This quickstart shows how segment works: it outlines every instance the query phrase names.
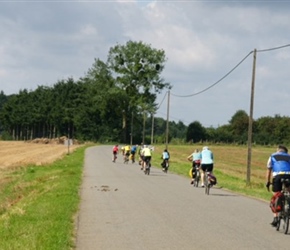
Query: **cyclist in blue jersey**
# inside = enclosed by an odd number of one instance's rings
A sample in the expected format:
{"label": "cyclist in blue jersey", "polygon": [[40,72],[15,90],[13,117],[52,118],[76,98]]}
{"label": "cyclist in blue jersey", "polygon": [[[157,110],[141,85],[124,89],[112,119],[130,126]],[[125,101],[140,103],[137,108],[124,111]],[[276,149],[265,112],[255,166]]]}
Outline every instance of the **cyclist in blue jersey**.
{"label": "cyclist in blue jersey", "polygon": [[135,156],[137,149],[138,145],[134,145],[131,147],[131,151],[132,163],[136,162],[135,161]]}
{"label": "cyclist in blue jersey", "polygon": [[[282,190],[282,185],[281,178],[285,179],[289,178],[290,180],[290,156],[288,153],[288,148],[283,145],[279,145],[277,149],[277,152],[272,154],[269,158],[267,164],[267,171],[266,178],[267,184],[266,182],[266,187],[269,188],[271,181],[271,176],[272,178],[272,190],[274,194],[274,195]],[[277,218],[277,213],[273,213],[274,218],[271,224],[272,226],[276,227],[278,221]]]}
{"label": "cyclist in blue jersey", "polygon": [[206,146],[204,146],[202,151],[201,154],[201,170],[202,168],[201,175],[201,187],[204,187],[204,180],[205,172],[210,172],[210,174],[213,170],[214,165],[213,154],[211,150]]}
{"label": "cyclist in blue jersey", "polygon": [[166,160],[168,165],[169,164],[170,154],[168,150],[166,149],[165,149],[162,154],[161,159],[163,159],[162,164],[161,162],[162,170],[162,171],[166,171]]}

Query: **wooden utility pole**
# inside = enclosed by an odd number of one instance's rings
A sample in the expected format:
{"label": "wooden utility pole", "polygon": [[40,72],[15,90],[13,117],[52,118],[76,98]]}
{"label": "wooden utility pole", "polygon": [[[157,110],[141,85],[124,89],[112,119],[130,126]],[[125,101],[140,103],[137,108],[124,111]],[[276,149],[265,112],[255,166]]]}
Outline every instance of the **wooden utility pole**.
{"label": "wooden utility pole", "polygon": [[251,167],[252,149],[252,132],[253,116],[254,98],[255,80],[256,61],[256,55],[257,51],[258,50],[254,49],[253,60],[252,78],[251,91],[250,110],[249,120],[248,131],[248,150],[247,169],[247,178],[246,183],[248,187],[251,183]]}
{"label": "wooden utility pole", "polygon": [[168,95],[167,110],[167,116],[166,131],[166,149],[168,149],[168,145],[169,129],[169,114],[170,98],[170,90],[168,91]]}
{"label": "wooden utility pole", "polygon": [[154,141],[154,112],[151,113],[152,119],[151,134],[151,145],[153,145]]}

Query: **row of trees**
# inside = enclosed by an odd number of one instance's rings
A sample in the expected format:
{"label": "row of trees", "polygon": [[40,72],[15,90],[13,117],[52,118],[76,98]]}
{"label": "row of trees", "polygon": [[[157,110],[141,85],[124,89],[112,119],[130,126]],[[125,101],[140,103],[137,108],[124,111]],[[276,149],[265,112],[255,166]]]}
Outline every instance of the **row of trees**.
{"label": "row of trees", "polygon": [[[192,137],[192,141],[195,142],[207,140],[213,142],[235,143],[242,144],[246,144],[248,139],[248,135],[249,117],[247,113],[243,110],[238,110],[232,117],[229,122],[229,124],[223,125],[217,128],[204,128],[197,120],[189,125],[187,131],[186,138],[188,142]],[[253,121],[253,125],[252,138],[254,143],[264,145],[270,145],[282,143],[286,144],[290,144],[290,118],[286,116],[275,115],[274,117],[266,116]]]}
{"label": "row of trees", "polygon": [[[6,96],[2,90],[0,94],[0,130],[2,138],[18,140],[28,140],[42,137],[53,138],[65,135],[80,140],[85,140],[107,142],[136,143],[165,143],[167,121],[161,118],[154,117],[157,105],[155,95],[165,89],[170,89],[171,85],[165,82],[160,76],[165,64],[166,59],[164,51],[151,48],[151,46],[138,42],[129,41],[124,45],[117,45],[109,50],[107,63],[97,58],[84,77],[77,80],[70,78],[58,81],[51,87],[39,86],[34,90],[21,89],[18,94]],[[169,142],[193,142],[206,141],[232,143],[247,143],[249,117],[245,111],[239,110],[233,115],[228,124],[215,128],[205,128],[197,120],[187,126],[180,122],[169,121],[169,132],[168,136]],[[260,144],[269,144],[286,143],[290,141],[290,118],[277,115],[273,117],[262,117],[253,122],[253,141]]]}

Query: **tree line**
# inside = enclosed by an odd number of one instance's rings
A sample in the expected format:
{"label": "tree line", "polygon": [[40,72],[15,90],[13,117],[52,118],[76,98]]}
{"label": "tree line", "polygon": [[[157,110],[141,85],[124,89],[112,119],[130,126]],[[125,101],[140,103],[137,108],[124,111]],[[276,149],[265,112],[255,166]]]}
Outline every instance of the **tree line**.
{"label": "tree line", "polygon": [[[64,136],[84,141],[113,142],[138,144],[142,142],[147,144],[152,143],[165,143],[167,135],[169,143],[181,143],[207,141],[215,143],[236,143],[243,144],[247,143],[249,115],[244,111],[240,109],[232,116],[228,124],[217,127],[203,127],[199,121],[194,121],[187,126],[183,122],[166,121],[162,118],[155,116],[158,104],[156,102],[157,94],[163,90],[171,89],[171,85],[160,76],[165,66],[166,58],[164,51],[155,49],[145,43],[129,41],[124,45],[116,45],[109,50],[107,61],[96,59],[91,67],[84,76],[77,80],[70,78],[58,81],[51,86],[38,86],[35,90],[21,89],[18,94],[7,95],[1,90],[0,95],[0,131],[2,139],[17,140],[31,140],[37,138],[53,138]],[[253,121],[253,142],[260,144],[274,144],[283,143],[287,144],[290,140],[290,117],[276,115],[275,117],[263,117]],[[165,135],[168,122],[169,134]]]}

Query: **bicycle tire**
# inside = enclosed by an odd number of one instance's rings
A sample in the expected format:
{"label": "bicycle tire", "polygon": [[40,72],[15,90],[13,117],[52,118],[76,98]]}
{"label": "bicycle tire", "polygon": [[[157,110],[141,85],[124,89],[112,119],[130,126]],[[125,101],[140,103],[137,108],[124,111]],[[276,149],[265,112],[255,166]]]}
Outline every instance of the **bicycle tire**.
{"label": "bicycle tire", "polygon": [[195,170],[196,172],[195,173],[194,186],[197,187],[198,187],[198,186],[200,179],[200,175],[199,171]]}
{"label": "bicycle tire", "polygon": [[207,173],[205,173],[205,194],[208,195],[209,193],[209,189],[208,191],[209,185],[208,180]]}
{"label": "bicycle tire", "polygon": [[279,230],[281,223],[281,216],[279,215],[277,220],[276,231],[280,231]]}
{"label": "bicycle tire", "polygon": [[285,215],[284,220],[283,218],[284,223],[283,228],[284,234],[287,234],[288,233],[289,225],[289,215]]}

